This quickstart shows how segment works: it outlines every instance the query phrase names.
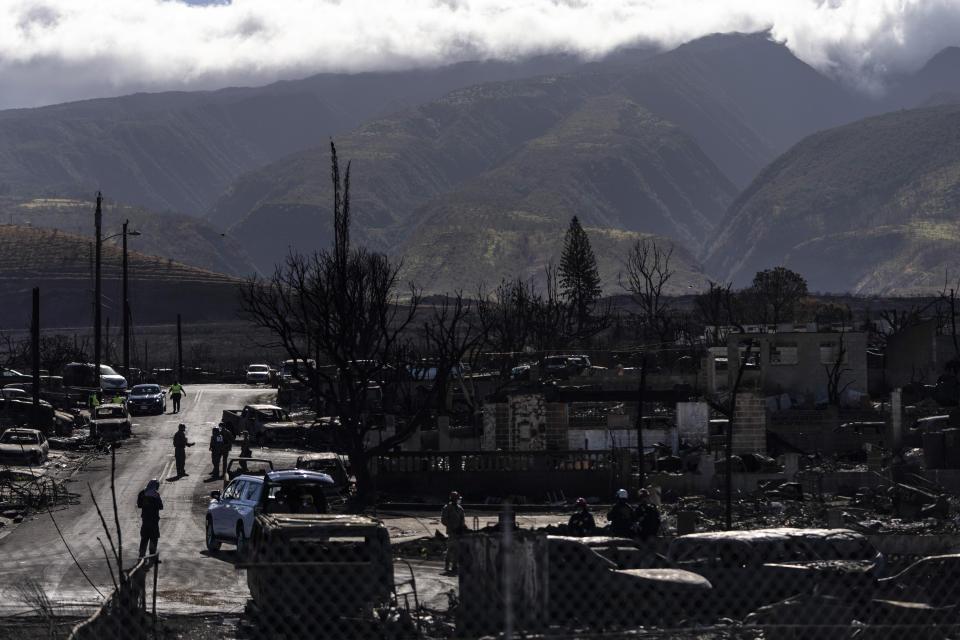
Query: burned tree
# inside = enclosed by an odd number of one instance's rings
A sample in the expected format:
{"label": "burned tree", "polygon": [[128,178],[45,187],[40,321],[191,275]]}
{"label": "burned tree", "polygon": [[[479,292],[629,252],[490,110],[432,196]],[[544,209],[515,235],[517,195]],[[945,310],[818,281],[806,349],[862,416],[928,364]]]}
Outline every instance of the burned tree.
{"label": "burned tree", "polygon": [[[373,496],[370,461],[402,442],[430,419],[438,402],[438,394],[471,342],[465,338],[470,311],[460,295],[429,313],[421,332],[421,340],[416,340],[416,320],[421,307],[421,294],[412,284],[401,297],[399,266],[382,254],[350,246],[349,164],[341,181],[335,146],[331,143],[331,176],[333,184],[334,247],[303,255],[291,252],[269,280],[254,278],[242,286],[241,305],[243,312],[258,326],[269,330],[291,359],[302,362],[316,361],[316,366],[297,367],[295,375],[309,388],[314,390],[340,422],[333,432],[334,444],[348,454],[357,479],[361,501]],[[373,417],[376,413],[388,415],[397,410],[395,431],[373,444],[368,435],[385,425]],[[417,394],[408,393],[415,380],[414,370],[428,360],[437,373],[431,380],[416,380]]]}
{"label": "burned tree", "polygon": [[777,324],[786,319],[792,314],[794,305],[801,299],[808,295],[807,283],[801,275],[782,266],[758,272],[755,276],[750,291],[754,295],[757,305],[758,320],[763,323],[771,322]]}

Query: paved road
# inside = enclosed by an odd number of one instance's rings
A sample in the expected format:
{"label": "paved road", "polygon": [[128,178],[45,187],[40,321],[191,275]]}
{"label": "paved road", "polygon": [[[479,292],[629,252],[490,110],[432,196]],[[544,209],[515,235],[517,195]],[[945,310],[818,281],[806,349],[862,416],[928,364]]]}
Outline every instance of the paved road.
{"label": "paved road", "polygon": [[[204,548],[203,522],[210,491],[222,485],[209,477],[211,465],[207,446],[212,425],[218,422],[223,409],[240,407],[272,392],[268,389],[234,385],[199,385],[188,388],[179,414],[135,417],[132,438],[124,441],[116,453],[116,489],[125,568],[136,562],[139,540],[139,511],[135,508],[137,494],[152,477],[160,479],[164,509],[161,514],[159,551],[162,559],[159,576],[158,609],[167,613],[218,612],[241,611],[249,596],[244,572],[234,567],[235,555],[231,544],[212,554]],[[110,487],[110,456],[102,456],[73,476],[67,486],[76,497],[76,503],[28,518],[0,542],[0,615],[9,615],[30,610],[19,590],[31,580],[42,586],[51,601],[60,605],[64,613],[92,610],[113,587],[98,537],[108,544],[87,486],[91,487],[113,533],[113,514]],[[456,577],[440,576],[441,562],[419,561],[414,563],[419,597],[435,608],[446,608],[448,591],[456,586]],[[409,538],[432,534],[439,525],[436,513],[417,517],[387,516],[392,538]],[[187,477],[176,480],[171,439],[180,421],[187,425],[188,438],[198,444],[187,449]],[[277,467],[292,466],[299,451],[278,449],[254,450],[254,455],[271,458]],[[406,564],[397,563],[397,581],[410,578]]]}
{"label": "paved road", "polygon": [[[233,567],[233,551],[227,550],[210,555],[203,546],[203,519],[210,490],[221,486],[209,477],[211,466],[207,445],[211,427],[218,422],[223,409],[241,406],[270,391],[238,385],[205,385],[189,387],[179,414],[135,417],[134,436],[117,449],[116,490],[125,568],[135,563],[139,544],[139,512],[136,508],[136,495],[152,477],[160,478],[164,509],[161,513],[159,608],[169,611],[241,609],[248,595],[244,574]],[[96,499],[113,530],[113,515],[110,488],[110,456],[102,456],[71,479],[67,488],[78,497],[75,504],[31,517],[0,542],[0,610],[5,615],[25,608],[17,587],[32,579],[42,585],[51,601],[68,605],[94,605],[113,587],[98,538],[107,542],[87,486],[92,487]],[[188,449],[187,466],[189,476],[176,481],[171,438],[180,422],[187,424],[188,438],[198,444]],[[271,458],[292,460],[296,453],[270,450]]]}

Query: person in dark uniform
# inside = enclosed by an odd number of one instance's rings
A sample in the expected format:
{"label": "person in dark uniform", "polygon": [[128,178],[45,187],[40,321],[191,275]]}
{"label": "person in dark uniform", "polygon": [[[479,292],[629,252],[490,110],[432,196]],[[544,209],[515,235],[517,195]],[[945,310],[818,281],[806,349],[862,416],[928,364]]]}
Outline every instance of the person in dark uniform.
{"label": "person in dark uniform", "polygon": [[639,492],[639,497],[640,501],[635,510],[637,525],[637,530],[641,539],[645,539],[656,536],[659,532],[661,521],[660,512],[656,505],[652,503],[648,489],[642,488]]}
{"label": "person in dark uniform", "polygon": [[214,426],[212,432],[209,447],[213,467],[211,473],[212,477],[221,477],[220,466],[220,462],[223,456],[224,446],[224,437],[219,426]]}
{"label": "person in dark uniform", "polygon": [[175,450],[175,458],[178,478],[189,475],[185,470],[185,448],[192,446],[196,443],[188,442],[185,432],[186,424],[179,424],[177,433],[173,436],[173,443]]}
{"label": "person in dark uniform", "polygon": [[224,423],[220,423],[220,429],[223,439],[223,445],[221,450],[222,468],[224,474],[227,474],[228,459],[235,439],[235,435],[231,429]]}
{"label": "person in dark uniform", "polygon": [[586,500],[581,497],[576,500],[577,511],[572,514],[568,522],[568,528],[571,534],[577,536],[584,536],[592,534],[596,528],[595,520],[587,505]]}
{"label": "person in dark uniform", "polygon": [[617,499],[615,503],[608,512],[606,516],[610,524],[610,532],[617,536],[632,537],[634,533],[633,527],[634,527],[635,514],[633,509],[627,500],[629,494],[624,488],[617,491]]}
{"label": "person in dark uniform", "polygon": [[160,482],[155,478],[149,481],[145,489],[138,494],[137,501],[137,506],[141,511],[141,537],[138,556],[143,557],[149,547],[150,554],[156,554],[159,536],[159,513],[163,508],[162,500],[158,492]]}

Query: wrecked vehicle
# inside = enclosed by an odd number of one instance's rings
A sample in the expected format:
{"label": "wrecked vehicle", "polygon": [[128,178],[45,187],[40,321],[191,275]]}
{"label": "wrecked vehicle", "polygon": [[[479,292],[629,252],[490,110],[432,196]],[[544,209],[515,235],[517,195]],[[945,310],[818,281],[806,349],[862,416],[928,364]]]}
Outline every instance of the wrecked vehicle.
{"label": "wrecked vehicle", "polygon": [[129,438],[131,434],[131,425],[130,416],[124,404],[102,404],[91,410],[90,437],[101,438],[105,440],[117,440],[123,438]]}
{"label": "wrecked vehicle", "polygon": [[714,587],[707,609],[717,614],[742,615],[763,605],[770,604],[796,594],[813,592],[854,598],[860,601],[869,600],[875,581],[875,574],[883,565],[883,557],[863,535],[847,529],[777,528],[688,534],[675,538],[671,543],[666,557],[672,566],[694,571],[706,577]]}
{"label": "wrecked vehicle", "polygon": [[294,443],[300,440],[303,434],[303,429],[298,423],[291,421],[286,411],[276,405],[260,404],[247,405],[241,410],[223,410],[221,421],[232,430],[235,435],[245,431],[260,444],[285,444]]}
{"label": "wrecked vehicle", "polygon": [[621,624],[646,624],[677,620],[695,614],[705,596],[712,588],[708,579],[695,572],[673,568],[652,568],[618,569],[615,562],[602,556],[584,542],[582,537],[547,536],[550,615],[555,624],[573,620],[588,625]]}
{"label": "wrecked vehicle", "polygon": [[[940,622],[947,615],[956,623],[960,607],[960,554],[947,554],[922,558],[895,575],[878,580],[874,596],[874,600],[884,600],[915,605],[914,608],[929,608],[940,612]],[[875,617],[883,613],[890,614],[897,610],[890,607],[875,607]]]}
{"label": "wrecked vehicle", "polygon": [[[275,513],[268,508],[257,515],[246,565],[248,586],[254,603],[262,616],[287,622],[296,621],[307,629],[326,622],[344,616],[368,614],[373,607],[391,601],[394,593],[394,570],[388,530],[382,523],[370,517],[355,515],[322,515],[298,513]],[[322,583],[317,583],[317,576],[322,576]]]}
{"label": "wrecked vehicle", "polygon": [[[211,491],[205,522],[205,543],[208,550],[216,552],[224,541],[236,545],[238,554],[246,554],[248,542],[253,534],[255,517],[259,513],[318,514],[327,512],[325,488],[334,483],[327,474],[293,469],[267,472],[262,476],[250,474],[237,476],[229,482],[223,491]],[[247,460],[241,459],[230,460],[239,464]]]}
{"label": "wrecked vehicle", "polygon": [[273,464],[271,460],[262,458],[243,457],[229,459],[224,475],[224,489],[230,480],[240,475],[257,475],[262,476],[269,472],[274,470]]}
{"label": "wrecked vehicle", "polygon": [[45,462],[49,454],[49,445],[43,433],[37,429],[12,428],[5,431],[0,437],[0,463],[15,466],[38,466]]}
{"label": "wrecked vehicle", "polygon": [[301,469],[317,471],[328,474],[333,480],[334,484],[328,493],[328,497],[332,496],[343,496],[351,491],[352,479],[348,472],[347,467],[342,456],[333,452],[320,452],[298,456],[294,467]]}

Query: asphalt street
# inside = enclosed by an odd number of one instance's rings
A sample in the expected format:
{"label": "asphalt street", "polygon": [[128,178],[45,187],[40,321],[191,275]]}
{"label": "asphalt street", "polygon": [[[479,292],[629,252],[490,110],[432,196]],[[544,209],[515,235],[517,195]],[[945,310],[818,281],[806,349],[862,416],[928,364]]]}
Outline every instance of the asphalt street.
{"label": "asphalt street", "polygon": [[[160,521],[158,610],[164,613],[241,612],[250,596],[244,571],[236,568],[234,548],[227,543],[216,554],[205,550],[203,525],[210,491],[222,488],[222,483],[210,477],[211,465],[208,443],[212,427],[219,422],[222,410],[271,399],[272,389],[242,385],[199,385],[187,387],[180,413],[155,416],[134,417],[133,436],[116,449],[116,491],[124,567],[130,568],[137,560],[140,520],[135,498],[151,478],[159,478],[164,506]],[[24,586],[38,585],[63,614],[85,613],[97,607],[113,587],[101,542],[110,548],[90,493],[91,488],[114,536],[113,503],[110,488],[110,455],[101,455],[67,480],[72,503],[30,516],[0,541],[0,617],[28,612],[35,607],[23,594]],[[413,569],[418,600],[432,609],[446,609],[449,591],[457,589],[457,577],[441,574],[442,562],[416,559],[409,564],[400,560],[395,565],[398,593],[411,593],[410,574]],[[376,514],[387,524],[393,543],[429,536],[440,530],[439,508],[415,513],[380,512]],[[188,438],[197,445],[187,449],[187,477],[176,479],[172,439],[180,422],[186,423]],[[299,451],[292,449],[254,448],[254,456],[271,458],[276,468],[293,466]],[[559,521],[558,516],[518,516],[520,526],[538,526]],[[468,514],[468,526],[484,526],[496,521],[496,513]],[[437,488],[442,493],[450,488]]]}

